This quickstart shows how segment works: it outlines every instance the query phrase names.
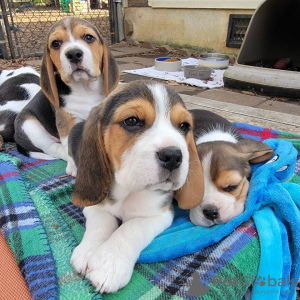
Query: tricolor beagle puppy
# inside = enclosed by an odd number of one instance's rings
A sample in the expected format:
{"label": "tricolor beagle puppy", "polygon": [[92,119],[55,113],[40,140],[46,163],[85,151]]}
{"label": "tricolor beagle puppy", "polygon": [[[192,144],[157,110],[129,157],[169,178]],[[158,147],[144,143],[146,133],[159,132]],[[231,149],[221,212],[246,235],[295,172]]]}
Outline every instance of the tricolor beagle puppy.
{"label": "tricolor beagle puppy", "polygon": [[4,70],[0,71],[0,134],[4,139],[6,141],[13,141],[14,131],[14,122],[17,115],[33,98],[37,93],[40,89],[39,80],[40,82],[40,77],[37,71],[31,67],[22,67],[15,70]]}
{"label": "tricolor beagle puppy", "polygon": [[248,138],[243,138],[234,126],[230,122],[218,115],[208,111],[202,110],[191,110],[194,121],[194,137],[196,142],[198,154],[203,168],[204,184],[204,195],[201,203],[190,211],[190,219],[195,225],[210,226],[217,224],[226,223],[243,212],[246,199],[249,187],[249,180],[251,173],[250,165],[264,161],[272,157],[274,152],[272,148],[265,144]]}
{"label": "tricolor beagle puppy", "polygon": [[83,211],[86,218],[86,230],[82,241],[73,252],[71,263],[78,272],[85,275],[101,293],[115,292],[126,285],[130,280],[134,266],[141,252],[154,238],[171,225],[173,218],[172,201],[174,190],[180,207],[187,209],[194,207],[201,201],[203,193],[203,182],[202,171],[193,136],[193,120],[191,115],[186,109],[179,95],[162,84],[149,81],[137,81],[123,86],[119,91],[115,91],[101,104],[93,109],[86,123],[75,125],[70,135],[71,144],[73,139],[82,138],[78,151],[77,141],[70,146],[78,164],[78,171],[74,188],[73,201],[76,205],[86,206]]}
{"label": "tricolor beagle puppy", "polygon": [[59,21],[50,29],[43,57],[41,72],[41,90],[34,98],[18,115],[15,122],[15,139],[19,150],[35,158],[44,159],[58,158],[68,161],[66,173],[76,176],[76,167],[68,153],[68,136],[71,129],[78,122],[86,120],[92,108],[99,104],[117,85],[119,76],[117,64],[110,51],[97,29],[87,21],[69,16]]}

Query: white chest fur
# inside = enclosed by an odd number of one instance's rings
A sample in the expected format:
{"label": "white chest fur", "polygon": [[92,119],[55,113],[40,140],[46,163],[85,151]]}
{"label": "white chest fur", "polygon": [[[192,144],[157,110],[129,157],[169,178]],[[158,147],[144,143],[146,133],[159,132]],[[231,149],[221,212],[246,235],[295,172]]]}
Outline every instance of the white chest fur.
{"label": "white chest fur", "polygon": [[93,81],[80,83],[77,82],[71,85],[71,93],[68,95],[62,97],[65,102],[64,110],[69,113],[73,115],[78,121],[86,120],[92,108],[96,106],[101,103],[105,98],[102,75],[97,81]]}

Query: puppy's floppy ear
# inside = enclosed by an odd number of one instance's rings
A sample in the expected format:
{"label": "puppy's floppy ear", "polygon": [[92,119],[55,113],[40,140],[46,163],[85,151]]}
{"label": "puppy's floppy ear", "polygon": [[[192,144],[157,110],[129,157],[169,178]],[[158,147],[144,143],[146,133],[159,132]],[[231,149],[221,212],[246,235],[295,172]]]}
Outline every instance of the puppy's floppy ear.
{"label": "puppy's floppy ear", "polygon": [[192,130],[187,134],[187,141],[189,152],[189,170],[186,182],[185,183],[182,188],[175,192],[174,196],[177,201],[180,208],[185,209],[190,209],[199,205],[203,198],[204,192],[204,180],[203,175],[202,166],[199,159],[195,143]]}
{"label": "puppy's floppy ear", "polygon": [[42,61],[41,72],[40,82],[41,84],[41,88],[43,92],[51,103],[55,108],[59,108],[59,99],[57,87],[55,78],[54,69],[54,65],[52,61],[50,56],[50,52],[47,46],[46,45],[44,52]]}
{"label": "puppy's floppy ear", "polygon": [[237,143],[238,147],[249,162],[249,163],[254,164],[262,162],[267,160],[271,158],[272,157],[274,153],[274,149],[267,145],[267,144],[253,140],[253,139],[246,138],[241,140]]}
{"label": "puppy's floppy ear", "polygon": [[102,67],[102,71],[104,79],[104,85],[105,95],[107,96],[115,89],[118,84],[119,80],[119,71],[117,63],[106,43],[100,36],[103,48]]}
{"label": "puppy's floppy ear", "polygon": [[99,106],[93,109],[85,125],[79,150],[78,162],[78,169],[75,183],[73,197],[72,199],[74,204],[82,206],[90,206],[101,202],[108,194],[111,187],[112,175],[110,166],[104,145],[100,117],[101,119],[101,108]]}

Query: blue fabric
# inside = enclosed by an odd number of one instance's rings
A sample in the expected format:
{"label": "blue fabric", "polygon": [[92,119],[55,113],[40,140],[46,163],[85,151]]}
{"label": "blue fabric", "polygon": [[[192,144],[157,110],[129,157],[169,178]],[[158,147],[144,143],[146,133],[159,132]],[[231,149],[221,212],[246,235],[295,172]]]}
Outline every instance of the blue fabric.
{"label": "blue fabric", "polygon": [[[300,186],[292,183],[282,183],[282,181],[287,180],[294,172],[297,154],[296,149],[288,143],[280,140],[269,140],[265,142],[276,150],[271,163],[267,163],[256,168],[252,178],[247,201],[256,202],[253,218],[257,228],[260,240],[261,248],[261,259],[259,268],[257,278],[265,278],[267,285],[255,284],[252,298],[255,300],[260,299],[296,299],[296,288],[300,273],[300,214],[299,210],[300,194]],[[276,280],[276,286],[271,286]],[[271,290],[275,292],[270,293]]]}
{"label": "blue fabric", "polygon": [[[299,278],[300,274],[300,186],[292,183],[282,183],[294,174],[297,157],[297,151],[289,141],[270,139],[264,142],[273,148],[275,152],[273,158],[266,163],[257,164],[252,166],[252,175],[245,211],[240,215],[225,224],[208,227],[194,226],[189,220],[189,213],[176,207],[174,221],[171,227],[156,238],[140,255],[139,262],[153,262],[173,259],[185,255],[193,253],[217,242],[229,234],[238,226],[252,216],[257,227],[261,246],[261,261],[252,296],[253,300],[262,299],[295,299],[296,295],[295,291],[296,285],[291,281]],[[285,286],[281,286],[284,281],[280,279],[285,279]],[[276,285],[272,286],[275,282],[272,278],[276,280]]]}

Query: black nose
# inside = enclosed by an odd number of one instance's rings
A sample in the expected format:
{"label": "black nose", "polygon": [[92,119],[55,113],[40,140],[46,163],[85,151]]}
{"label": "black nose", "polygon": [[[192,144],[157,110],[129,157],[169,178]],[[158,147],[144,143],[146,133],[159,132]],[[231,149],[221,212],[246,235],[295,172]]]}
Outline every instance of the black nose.
{"label": "black nose", "polygon": [[66,54],[67,59],[71,62],[74,63],[78,63],[78,62],[82,61],[83,57],[83,51],[79,49],[71,49],[73,50],[69,50]]}
{"label": "black nose", "polygon": [[213,221],[218,218],[219,214],[218,212],[218,208],[212,205],[208,205],[203,209],[203,213],[205,217],[209,220]]}
{"label": "black nose", "polygon": [[162,166],[167,169],[171,171],[178,168],[181,164],[182,160],[182,153],[180,149],[173,147],[167,147],[169,148],[164,148],[160,150],[157,154]]}

